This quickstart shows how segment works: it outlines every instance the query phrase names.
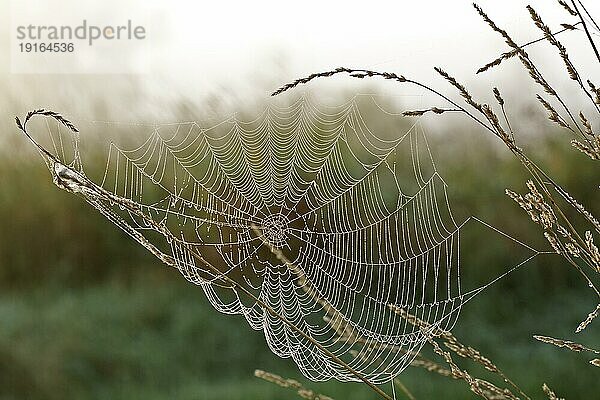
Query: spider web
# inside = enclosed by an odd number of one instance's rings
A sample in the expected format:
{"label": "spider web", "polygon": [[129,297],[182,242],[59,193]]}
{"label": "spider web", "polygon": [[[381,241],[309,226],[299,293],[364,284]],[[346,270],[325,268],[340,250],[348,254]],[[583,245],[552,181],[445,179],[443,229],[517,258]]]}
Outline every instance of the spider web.
{"label": "spider web", "polygon": [[[324,352],[325,348],[375,384],[387,382],[406,368],[431,334],[453,328],[463,304],[483,289],[461,292],[460,259],[460,225],[455,222],[448,200],[446,184],[437,171],[427,140],[419,124],[382,133],[375,132],[381,118],[390,118],[380,107],[370,109],[369,124],[355,98],[337,107],[317,106],[306,97],[286,106],[271,104],[253,121],[233,117],[207,127],[197,122],[138,125],[149,133],[133,147],[110,144],[104,173],[96,179],[88,178],[81,161],[78,138],[67,131],[72,145],[66,146],[65,128],[47,126],[56,159],[45,158],[59,187],[84,196],[85,200],[166,264],[177,268],[186,279],[202,288],[213,307],[225,314],[242,314],[253,329],[263,331],[269,348],[280,357],[292,358],[305,377],[317,381],[333,378],[343,381],[354,381],[358,378]],[[389,307],[403,310],[430,324],[428,329],[418,328]],[[306,334],[308,339],[265,310],[264,303]],[[262,301],[262,305],[241,293],[240,286]],[[206,259],[215,269],[206,268]],[[106,127],[117,130],[115,123]]]}

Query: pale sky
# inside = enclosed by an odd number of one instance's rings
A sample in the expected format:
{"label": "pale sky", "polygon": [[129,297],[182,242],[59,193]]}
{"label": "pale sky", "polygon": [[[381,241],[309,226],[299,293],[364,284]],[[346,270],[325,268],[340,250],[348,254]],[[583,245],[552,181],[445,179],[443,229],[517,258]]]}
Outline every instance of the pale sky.
{"label": "pale sky", "polygon": [[[388,1],[372,0],[364,2],[309,0],[298,2],[274,1],[214,1],[108,0],[100,2],[68,0],[1,0],[4,8],[0,22],[6,34],[1,45],[4,54],[17,45],[6,38],[15,35],[15,21],[35,20],[45,24],[78,23],[84,18],[94,24],[120,24],[129,19],[146,26],[147,38],[143,44],[134,44],[116,57],[91,57],[77,76],[77,82],[86,81],[87,72],[94,72],[95,63],[111,61],[111,65],[132,67],[133,76],[152,89],[153,101],[166,103],[180,97],[201,99],[215,93],[240,98],[265,96],[279,85],[305,75],[339,66],[362,67],[399,73],[427,81],[434,80],[433,66],[442,66],[463,81],[486,88],[499,75],[489,74],[474,81],[474,70],[507,49],[500,38],[485,25],[468,0],[444,1]],[[552,28],[558,28],[560,22],[575,22],[554,0],[479,0],[480,4],[497,23],[512,33],[517,41],[525,42],[541,35],[532,24],[524,6],[532,4]],[[3,81],[8,81],[12,91],[22,83],[42,78],[11,73],[8,61],[2,67]],[[101,85],[95,96],[118,96],[114,85]],[[541,63],[550,66],[561,66],[554,53],[542,53]],[[89,79],[117,83],[122,77],[89,73]],[[600,15],[600,2],[587,0],[586,4],[591,14]],[[575,53],[584,64],[591,59],[592,54],[587,50]],[[564,35],[565,44],[578,44],[572,37],[583,33],[571,32]],[[386,83],[372,81],[372,85],[384,91],[395,90]],[[518,71],[517,62],[511,61],[503,69],[511,74]],[[72,62],[61,64],[55,56],[61,70],[68,71],[75,66]],[[67,87],[75,77],[68,73],[60,78]],[[338,88],[345,85],[338,81],[318,83]],[[558,85],[563,85],[564,77],[560,75]]]}
{"label": "pale sky", "polygon": [[[242,85],[250,79],[260,89],[270,89],[269,81],[280,77],[285,80],[342,65],[398,72],[426,79],[432,75],[431,68],[436,65],[441,65],[459,76],[469,79],[476,68],[506,49],[501,39],[486,26],[471,5],[471,1],[367,1],[361,2],[317,1],[287,2],[281,1],[243,2],[225,1],[191,2],[189,6],[176,6],[162,14],[167,27],[164,41],[160,43],[161,51],[154,54],[158,59],[152,62],[154,73],[191,77],[197,84],[210,85],[219,82],[228,85]],[[528,3],[534,6],[551,26],[574,20],[553,0],[483,0],[478,2],[497,23],[525,41],[540,35],[533,25],[525,8]],[[587,1],[590,13],[600,15],[600,1]]]}

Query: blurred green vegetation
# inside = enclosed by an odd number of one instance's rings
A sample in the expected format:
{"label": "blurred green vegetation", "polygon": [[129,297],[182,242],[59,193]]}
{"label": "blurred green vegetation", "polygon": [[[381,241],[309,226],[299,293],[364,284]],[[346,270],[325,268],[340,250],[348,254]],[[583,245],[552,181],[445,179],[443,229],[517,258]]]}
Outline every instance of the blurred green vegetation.
{"label": "blurred green vegetation", "polygon": [[[271,399],[294,398],[293,393],[253,378],[255,367],[302,380],[292,361],[275,358],[267,348],[262,332],[252,332],[242,317],[221,315],[210,307],[201,290],[167,269],[79,199],[55,188],[41,160],[13,127],[9,114],[1,127],[6,135],[0,153],[0,399]],[[597,370],[588,364],[589,356],[556,349],[532,340],[533,334],[572,338],[575,327],[595,305],[595,299],[577,274],[558,257],[542,256],[505,278],[466,305],[454,331],[463,342],[483,351],[527,392],[542,399],[541,384],[546,381],[557,393],[570,399],[589,398],[589,394],[600,392]],[[495,140],[467,125],[451,125],[442,132],[429,131],[429,139],[439,170],[449,185],[450,201],[459,220],[473,214],[537,248],[547,248],[538,228],[503,194],[506,186],[523,192],[525,178],[522,168]],[[570,149],[565,134],[548,131],[532,136],[523,146],[583,203],[598,211],[594,173],[588,159]],[[519,259],[506,239],[483,240],[476,229],[463,237],[462,279],[466,287],[480,285],[503,273]],[[465,384],[409,368],[400,379],[420,399],[474,397]],[[333,382],[311,384],[306,385],[337,399],[365,399],[376,398],[364,385]],[[598,348],[600,332],[595,321],[577,340]],[[193,107],[182,104],[182,115]]]}

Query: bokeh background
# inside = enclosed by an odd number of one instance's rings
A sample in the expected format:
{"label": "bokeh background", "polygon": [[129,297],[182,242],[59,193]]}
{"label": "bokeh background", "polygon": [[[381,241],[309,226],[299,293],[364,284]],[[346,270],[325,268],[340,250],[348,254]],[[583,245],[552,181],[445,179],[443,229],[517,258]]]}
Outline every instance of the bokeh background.
{"label": "bokeh background", "polygon": [[[478,78],[472,72],[504,50],[501,42],[480,22],[467,1],[388,5],[383,2],[355,5],[305,2],[293,5],[218,2],[214,4],[154,1],[148,29],[161,34],[150,38],[143,56],[148,68],[141,74],[12,74],[8,57],[11,31],[9,13],[1,11],[0,118],[0,399],[283,399],[296,395],[252,377],[256,367],[304,381],[291,361],[278,359],[268,351],[262,332],[252,332],[241,317],[221,315],[211,308],[200,290],[158,262],[79,199],[57,190],[39,156],[14,126],[14,116],[42,106],[63,113],[76,124],[94,120],[123,122],[220,121],[235,111],[257,113],[277,86],[305,74],[344,65],[393,71],[422,79],[452,93],[432,72],[432,66],[441,65],[467,83],[482,101],[490,101],[492,84],[503,90],[521,145],[585,205],[597,212],[597,174],[590,160],[569,148],[570,136],[546,123],[544,113],[534,101],[534,88],[515,62]],[[533,333],[574,339],[573,330],[597,302],[580,277],[558,257],[542,256],[492,286],[465,307],[454,332],[464,342],[482,351],[528,392],[540,399],[543,381],[568,399],[587,398],[600,391],[597,372],[584,355],[559,350],[532,340]],[[439,170],[450,186],[450,199],[458,216],[475,215],[538,249],[546,246],[540,232],[503,193],[505,188],[523,189],[526,178],[521,167],[500,144],[460,116],[422,118]],[[311,96],[333,103],[356,93],[374,93],[394,113],[413,107],[444,104],[416,90],[379,82],[354,82],[344,77],[310,85]],[[474,231],[463,238],[463,276],[466,285],[479,285],[507,270],[518,258],[506,240],[482,240]],[[472,395],[464,384],[408,368],[401,380],[419,398],[468,398]],[[524,42],[538,36],[528,20],[523,1],[481,1],[482,6]],[[554,78],[553,82],[577,108],[580,101],[553,54],[542,47],[531,51]],[[337,399],[367,399],[376,397],[362,385],[328,382],[307,385]],[[99,7],[121,19],[133,17],[143,2],[129,1],[126,11],[86,2],[78,10],[92,16]],[[532,2],[551,24],[570,21],[567,15],[552,2]],[[590,66],[591,56],[575,33],[564,38],[576,61]],[[575,339],[597,349],[600,333],[595,323]],[[98,153],[104,150],[101,129],[82,133],[82,139],[98,143]],[[405,122],[398,118],[389,118],[389,130]],[[54,1],[47,17],[61,8],[61,1]],[[589,3],[589,10],[594,13],[598,5]]]}

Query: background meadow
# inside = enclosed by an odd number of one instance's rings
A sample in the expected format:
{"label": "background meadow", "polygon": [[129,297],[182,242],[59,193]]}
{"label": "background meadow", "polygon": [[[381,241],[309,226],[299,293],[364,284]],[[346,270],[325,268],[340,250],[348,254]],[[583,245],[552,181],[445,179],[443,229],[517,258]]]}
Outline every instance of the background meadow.
{"label": "background meadow", "polygon": [[[194,65],[203,65],[202,54],[170,70],[168,59],[158,48],[150,61],[157,69],[141,75],[27,75],[11,73],[6,63],[0,69],[0,362],[0,399],[271,399],[294,398],[296,394],[253,377],[256,368],[299,380],[309,387],[337,399],[376,399],[376,395],[363,385],[333,382],[314,384],[303,379],[291,360],[278,359],[268,350],[262,332],[253,332],[241,317],[221,315],[212,308],[200,290],[163,265],[78,198],[55,188],[41,159],[14,124],[14,117],[41,106],[60,112],[77,125],[89,126],[89,121],[157,122],[198,120],[209,127],[236,111],[255,116],[268,100],[267,93],[291,79],[348,61],[361,62],[366,58],[386,70],[417,72],[441,63],[466,74],[477,67],[468,60],[488,61],[498,54],[499,43],[477,38],[475,49],[487,49],[484,55],[474,51],[463,58],[432,38],[441,32],[424,28],[421,47],[399,49],[384,41],[380,49],[365,51],[364,59],[350,57],[353,47],[342,48],[323,59],[311,58],[291,68],[307,49],[285,55],[286,43],[268,48],[262,55],[243,53],[251,62],[248,71],[240,72],[239,64],[215,50],[211,54],[229,66],[218,74],[214,65],[192,72]],[[570,399],[585,398],[600,391],[597,368],[588,364],[587,356],[535,342],[533,334],[568,338],[597,302],[577,273],[558,256],[542,255],[495,284],[465,306],[453,332],[462,342],[481,350],[527,392],[544,399],[540,386],[546,381],[559,395]],[[536,227],[504,193],[505,188],[524,191],[523,169],[498,140],[487,135],[461,116],[425,117],[421,119],[440,173],[449,184],[450,201],[459,221],[473,214],[531,246],[548,251],[548,245]],[[597,214],[597,176],[588,157],[569,148],[570,137],[550,124],[539,105],[519,97],[530,85],[521,72],[512,66],[473,85],[476,90],[488,82],[503,83],[508,101],[523,133],[518,142],[567,189]],[[471,228],[462,235],[462,279],[465,287],[481,286],[519,262],[523,256],[508,239]],[[430,98],[391,86],[336,77],[329,82],[313,84],[311,97],[337,103],[356,93],[373,93],[388,110],[398,113],[416,105],[430,105]],[[460,399],[474,397],[465,383],[437,376],[410,367],[399,377],[417,399]],[[81,133],[100,172],[107,144],[102,125]],[[596,321],[576,337],[579,342],[596,348],[600,334]],[[380,122],[378,130],[395,130],[412,122],[397,116]],[[222,43],[210,43],[215,48],[239,46],[233,35]],[[409,43],[417,25],[397,35]],[[472,16],[466,2],[454,13]],[[10,45],[5,34],[0,40],[3,52]],[[459,38],[470,35],[457,27],[452,30]],[[500,16],[519,25],[508,11]],[[373,36],[356,44],[366,48]],[[486,28],[468,23],[475,33]],[[206,46],[190,38],[188,46]],[[329,40],[345,42],[347,35]],[[515,13],[523,5],[514,1]],[[384,56],[393,51],[393,62]],[[422,54],[420,63],[410,62]]]}

